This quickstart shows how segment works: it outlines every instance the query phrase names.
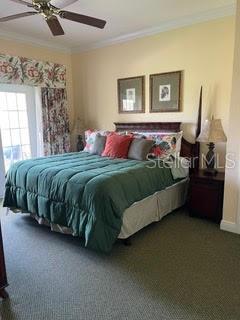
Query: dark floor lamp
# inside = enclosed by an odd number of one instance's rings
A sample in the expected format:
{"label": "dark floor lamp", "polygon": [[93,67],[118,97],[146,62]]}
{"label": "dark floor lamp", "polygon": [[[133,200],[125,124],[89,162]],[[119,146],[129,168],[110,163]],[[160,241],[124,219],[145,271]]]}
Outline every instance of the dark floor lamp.
{"label": "dark floor lamp", "polygon": [[206,168],[203,172],[207,175],[214,175],[218,172],[217,171],[215,167],[215,152],[214,154],[215,143],[223,142],[227,142],[227,138],[224,132],[221,121],[220,119],[214,119],[210,120],[206,120],[204,124],[203,128],[200,134],[197,139],[198,143],[199,142],[207,143],[209,150],[206,156]]}

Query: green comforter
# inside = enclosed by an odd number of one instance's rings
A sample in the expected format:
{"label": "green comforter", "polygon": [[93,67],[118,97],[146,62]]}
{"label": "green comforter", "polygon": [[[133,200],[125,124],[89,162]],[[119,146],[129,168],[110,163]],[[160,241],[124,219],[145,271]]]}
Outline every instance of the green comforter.
{"label": "green comforter", "polygon": [[114,159],[92,155],[86,152],[80,152],[21,161],[12,165],[7,175],[4,207],[17,208],[37,215],[53,223],[71,228],[74,235],[85,238],[85,246],[101,251],[109,252],[121,229],[123,212],[135,202],[166,188],[174,183],[170,168],[149,168],[148,162],[120,159]]}

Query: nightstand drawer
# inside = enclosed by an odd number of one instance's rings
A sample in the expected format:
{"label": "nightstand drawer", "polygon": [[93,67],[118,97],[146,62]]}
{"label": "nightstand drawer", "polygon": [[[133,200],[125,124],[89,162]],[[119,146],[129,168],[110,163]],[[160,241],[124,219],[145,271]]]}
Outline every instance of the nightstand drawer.
{"label": "nightstand drawer", "polygon": [[190,215],[191,216],[199,217],[203,218],[207,218],[216,222],[220,223],[222,216],[223,199],[224,185],[224,179],[221,178],[217,179],[216,177],[212,178],[204,177],[201,174],[190,177],[190,183],[188,204]]}

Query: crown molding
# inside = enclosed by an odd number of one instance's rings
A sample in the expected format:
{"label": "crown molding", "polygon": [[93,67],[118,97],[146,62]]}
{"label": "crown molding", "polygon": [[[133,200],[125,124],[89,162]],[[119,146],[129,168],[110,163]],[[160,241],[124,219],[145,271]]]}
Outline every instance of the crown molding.
{"label": "crown molding", "polygon": [[205,22],[222,18],[229,16],[235,15],[236,11],[236,4],[231,4],[233,5],[224,6],[216,9],[210,10],[193,15],[183,17],[174,20],[170,20],[163,22],[157,27],[140,30],[140,31],[109,39],[104,41],[100,41],[88,46],[82,47],[81,46],[70,49],[72,53],[86,52],[92,50],[126,42],[144,37],[149,36],[168,31],[184,27],[193,25],[198,23]]}
{"label": "crown molding", "polygon": [[71,48],[66,48],[66,46],[64,46],[53,44],[53,42],[51,41],[46,41],[37,39],[33,37],[27,36],[21,34],[10,32],[4,30],[0,30],[0,39],[8,40],[12,41],[11,40],[21,43],[26,44],[39,48],[45,48],[56,51],[60,52],[65,53],[71,54]]}
{"label": "crown molding", "polygon": [[192,25],[199,23],[217,19],[229,16],[235,15],[236,11],[236,7],[234,3],[233,5],[224,6],[216,9],[210,10],[193,15],[183,17],[174,20],[170,20],[163,22],[157,27],[150,28],[141,30],[136,32],[127,34],[102,41],[96,42],[92,44],[86,46],[67,47],[63,45],[58,45],[53,43],[53,41],[49,41],[39,40],[33,37],[27,36],[21,34],[10,32],[4,30],[0,30],[0,39],[11,40],[21,43],[28,44],[37,47],[45,48],[56,51],[69,54],[73,53],[77,53],[84,52],[113,45],[122,43],[141,38],[176,29]]}

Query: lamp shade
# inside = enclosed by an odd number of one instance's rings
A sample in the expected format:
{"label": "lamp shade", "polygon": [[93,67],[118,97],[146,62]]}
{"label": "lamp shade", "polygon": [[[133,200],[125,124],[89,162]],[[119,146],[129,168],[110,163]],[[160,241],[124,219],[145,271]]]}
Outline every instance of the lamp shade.
{"label": "lamp shade", "polygon": [[197,139],[198,142],[210,143],[225,142],[227,141],[227,138],[224,132],[221,121],[220,119],[214,119],[210,120],[205,120],[205,122],[202,130],[200,134]]}

